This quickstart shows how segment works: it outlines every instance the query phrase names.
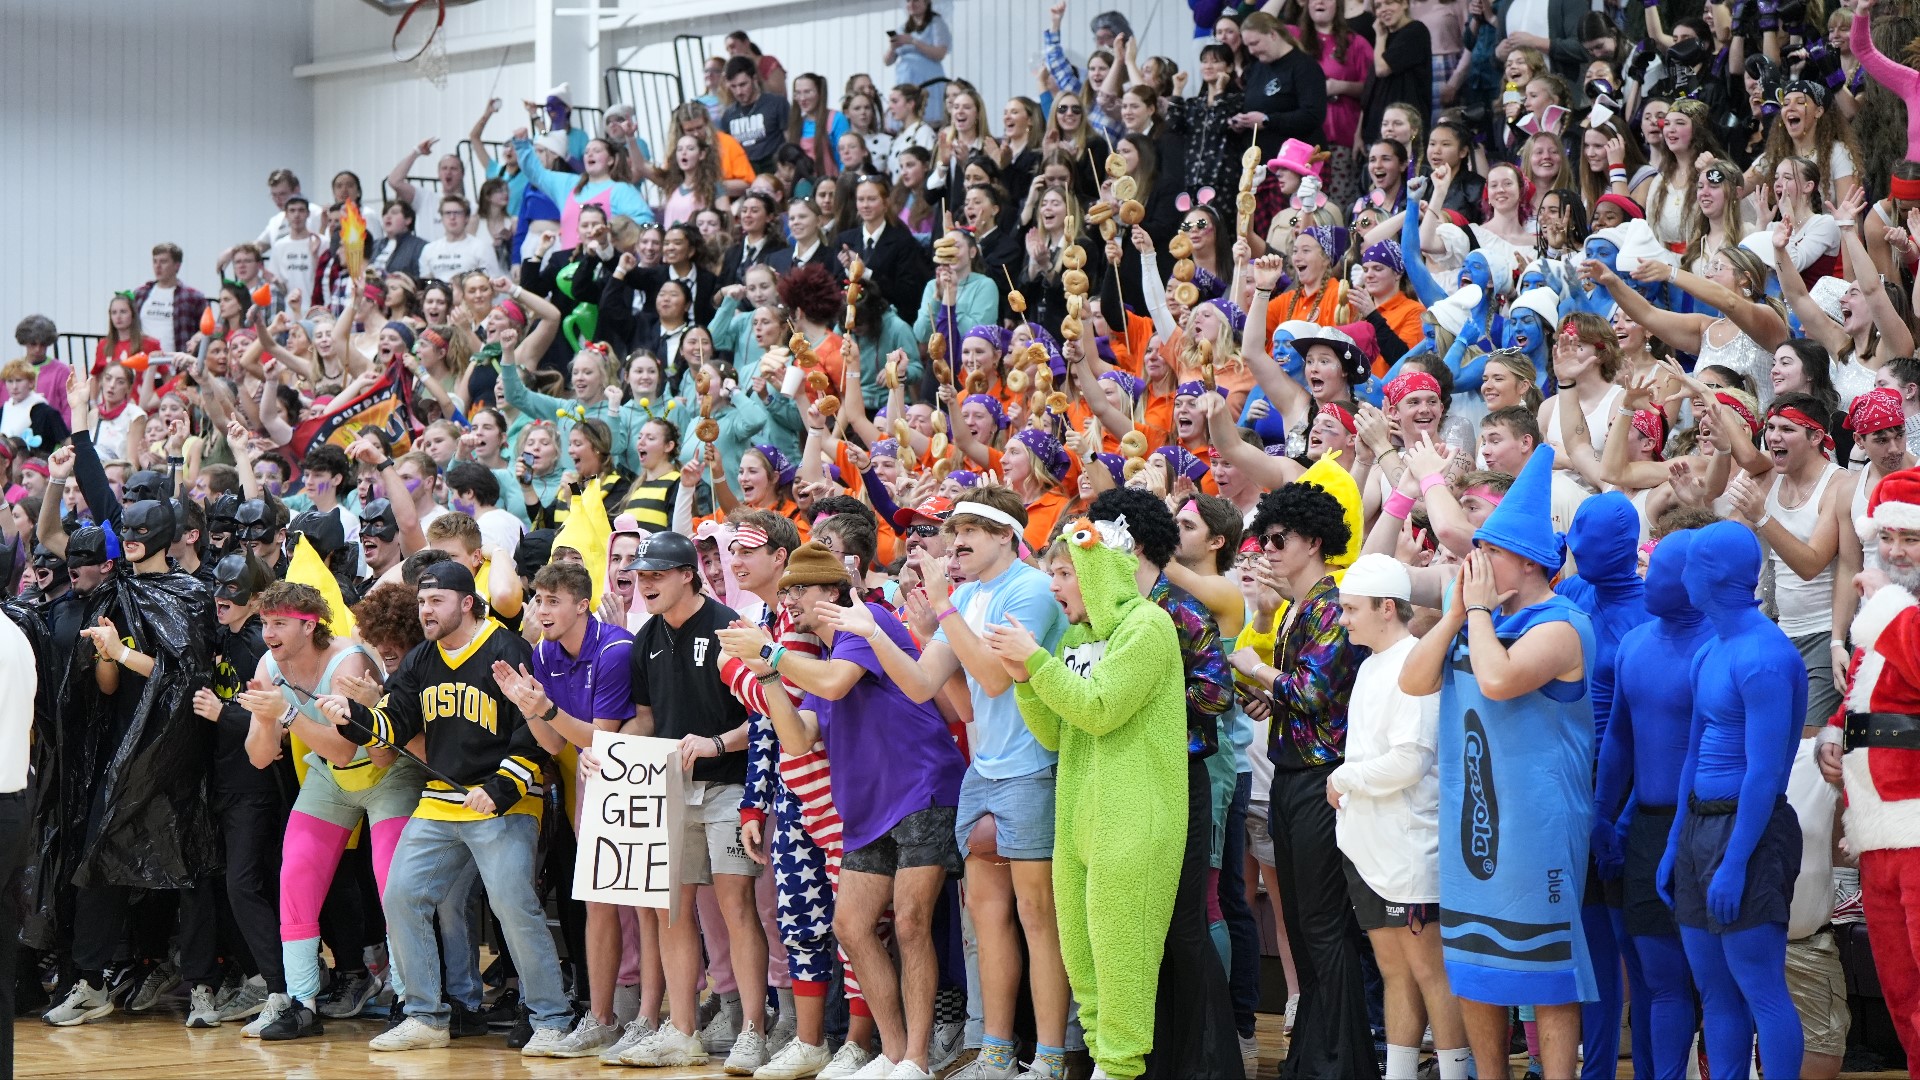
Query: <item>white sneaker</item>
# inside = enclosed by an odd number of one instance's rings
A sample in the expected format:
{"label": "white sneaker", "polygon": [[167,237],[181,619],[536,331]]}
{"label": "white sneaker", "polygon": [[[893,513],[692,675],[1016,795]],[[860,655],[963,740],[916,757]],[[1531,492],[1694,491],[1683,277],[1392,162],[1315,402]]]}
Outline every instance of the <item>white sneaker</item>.
{"label": "white sneaker", "polygon": [[936,1075],[946,1068],[958,1057],[964,1046],[965,1025],[957,1023],[936,1023],[932,1029],[928,1055],[928,1070]]}
{"label": "white sneaker", "polygon": [[709,1054],[699,1036],[687,1034],[670,1025],[662,1028],[655,1036],[624,1053],[619,1060],[623,1064],[644,1067],[688,1067],[708,1064]]}
{"label": "white sneaker", "polygon": [[1287,999],[1284,1015],[1284,1029],[1286,1034],[1291,1035],[1294,1029],[1299,1002],[1299,995],[1293,995]]}
{"label": "white sneaker", "polygon": [[218,1021],[229,1021],[245,1019],[257,1015],[265,1005],[269,992],[263,976],[253,976],[240,986],[239,990],[219,1005],[216,1013]]}
{"label": "white sneaker", "polygon": [[902,1059],[886,1076],[892,1080],[932,1080],[932,1074],[921,1068],[909,1059]]}
{"label": "white sneaker", "polygon": [[755,1080],[801,1080],[823,1074],[824,1070],[834,1058],[824,1045],[807,1044],[796,1037],[787,1041],[771,1060],[753,1073]]}
{"label": "white sneaker", "polygon": [[43,1021],[55,1026],[75,1026],[110,1015],[115,1009],[104,989],[96,988],[83,978],[75,981],[64,1000],[43,1014]]}
{"label": "white sneaker", "polygon": [[733,1044],[725,1062],[725,1073],[734,1076],[751,1076],[762,1066],[768,1063],[769,1057],[764,1038],[757,1030],[749,1029],[740,1033]]}
{"label": "white sneaker", "polygon": [[1058,1080],[1037,1061],[1024,1064],[1014,1080]]}
{"label": "white sneaker", "polygon": [[849,1075],[849,1080],[883,1080],[891,1076],[897,1063],[881,1054],[871,1057],[864,1066]]}
{"label": "white sneaker", "polygon": [[[534,1030],[532,1036],[522,1047],[520,1052],[523,1057],[555,1057],[562,1056],[554,1052],[571,1036],[567,1030],[556,1028],[539,1028]],[[612,1030],[596,1023],[595,1026],[608,1033]],[[593,1018],[589,1015],[580,1023],[584,1024]],[[597,1044],[588,1053],[599,1048]]]}
{"label": "white sneaker", "polygon": [[1096,1065],[1090,1075],[1090,1080],[1112,1080],[1105,1072],[1102,1068]]}
{"label": "white sneaker", "polygon": [[246,1038],[259,1038],[262,1031],[293,1005],[288,994],[272,993],[256,1018],[242,1029],[242,1036]]}
{"label": "white sneaker", "polygon": [[992,1066],[983,1054],[977,1056],[963,1067],[952,1074],[949,1080],[1015,1080],[1020,1074],[1020,1067],[1017,1059],[1010,1057],[1007,1065],[999,1068]]}
{"label": "white sneaker", "polygon": [[[215,1005],[214,991],[208,986],[194,986],[191,992],[189,1010],[185,1025],[189,1028],[208,1028],[220,1026],[223,1013]],[[264,1003],[254,1006],[256,1013]]]}
{"label": "white sneaker", "polygon": [[600,1053],[599,1057],[602,1065],[623,1065],[622,1058],[624,1054],[650,1039],[657,1033],[650,1021],[641,1018],[637,1018],[624,1025],[617,1040]]}
{"label": "white sneaker", "polygon": [[369,1047],[375,1051],[394,1052],[447,1047],[450,1039],[447,1029],[433,1027],[417,1017],[409,1016],[397,1026],[370,1040]]}
{"label": "white sneaker", "polygon": [[738,1037],[739,1032],[731,1016],[723,1004],[708,1023],[698,1032],[698,1036],[709,1054],[728,1053]]}
{"label": "white sneaker", "polygon": [[827,1066],[818,1073],[819,1080],[845,1080],[852,1077],[859,1072],[874,1059],[865,1048],[849,1040],[834,1055]]}
{"label": "white sneaker", "polygon": [[[533,1041],[522,1050],[523,1056],[543,1056],[559,1058],[575,1058],[597,1056],[607,1047],[615,1043],[620,1036],[619,1029],[600,1023],[590,1012],[582,1016],[571,1031],[561,1031],[551,1047],[538,1054],[529,1053]],[[536,1031],[535,1042],[541,1033]]]}

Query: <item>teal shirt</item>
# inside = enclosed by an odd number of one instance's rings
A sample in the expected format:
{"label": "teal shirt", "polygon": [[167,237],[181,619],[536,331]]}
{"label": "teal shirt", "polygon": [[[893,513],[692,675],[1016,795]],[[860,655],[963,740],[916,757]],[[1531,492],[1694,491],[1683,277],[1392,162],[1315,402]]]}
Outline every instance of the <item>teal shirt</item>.
{"label": "teal shirt", "polygon": [[[999,290],[993,280],[982,273],[972,273],[959,286],[955,308],[956,326],[949,349],[956,364],[958,359],[958,338],[976,325],[997,325],[1000,301]],[[913,330],[916,340],[924,346],[935,327],[934,322],[939,310],[939,302],[936,297],[937,280],[932,280],[925,286]]]}
{"label": "teal shirt", "polygon": [[610,409],[603,399],[586,406],[571,398],[565,399],[539,393],[526,388],[518,364],[502,364],[500,368],[500,388],[503,398],[529,420],[548,420],[554,423],[561,453],[565,458],[567,439],[578,418],[598,419],[608,424],[612,434],[616,466],[630,475],[629,462],[637,466],[637,453],[634,447],[634,431],[622,411]]}
{"label": "teal shirt", "polygon": [[732,355],[735,368],[743,382],[750,379],[764,356],[765,350],[754,337],[751,329],[753,309],[743,307],[732,295],[722,299],[708,328],[716,349]]}
{"label": "teal shirt", "polygon": [[856,336],[861,358],[861,382],[862,396],[869,416],[885,406],[889,392],[881,379],[886,357],[896,350],[904,351],[910,359],[905,379],[908,386],[916,385],[923,375],[925,366],[914,330],[889,307],[885,310],[878,340]]}
{"label": "teal shirt", "polygon": [[[764,436],[769,426],[768,410],[761,401],[743,390],[732,397],[730,405],[716,410],[714,418],[720,427],[720,436],[715,442],[729,485],[737,487],[736,477],[741,456],[756,443],[768,441]],[[693,435],[690,428],[685,432],[680,459],[683,464],[691,460],[702,445]],[[692,423],[697,423],[697,413]]]}

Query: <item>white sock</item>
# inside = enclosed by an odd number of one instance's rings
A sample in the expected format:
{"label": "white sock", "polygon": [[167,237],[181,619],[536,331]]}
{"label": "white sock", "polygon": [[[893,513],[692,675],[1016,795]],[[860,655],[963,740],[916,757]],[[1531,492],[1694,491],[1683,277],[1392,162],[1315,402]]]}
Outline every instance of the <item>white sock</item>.
{"label": "white sock", "polygon": [[1470,1048],[1458,1048],[1456,1049],[1439,1049],[1436,1054],[1441,1080],[1467,1080],[1472,1060]]}
{"label": "white sock", "polygon": [[781,1021],[797,1020],[793,990],[789,987],[776,988],[778,1000],[778,1009],[777,1016]]}
{"label": "white sock", "polygon": [[1419,1050],[1417,1046],[1402,1046],[1387,1044],[1384,1080],[1416,1080],[1419,1063]]}

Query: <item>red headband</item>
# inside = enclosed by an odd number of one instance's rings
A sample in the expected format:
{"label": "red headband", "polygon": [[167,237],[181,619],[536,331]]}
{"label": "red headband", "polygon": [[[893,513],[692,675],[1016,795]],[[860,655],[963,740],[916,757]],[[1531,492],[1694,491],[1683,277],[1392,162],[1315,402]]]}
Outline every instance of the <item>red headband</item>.
{"label": "red headband", "polygon": [[449,344],[446,338],[432,328],[422,329],[419,336],[443,351],[447,349]]}
{"label": "red headband", "polygon": [[1657,409],[1644,409],[1634,412],[1631,422],[1634,428],[1652,440],[1654,458],[1658,460],[1662,459],[1666,433],[1666,423],[1664,413]]}
{"label": "red headband", "polygon": [[1330,402],[1320,405],[1320,412],[1332,415],[1350,435],[1357,433],[1357,425],[1353,414],[1337,403]]}
{"label": "red headband", "polygon": [[1749,427],[1750,434],[1755,433],[1759,430],[1759,424],[1750,409],[1736,397],[1723,391],[1715,393],[1716,400],[1726,405],[1735,411]]}
{"label": "red headband", "polygon": [[23,471],[36,473],[44,477],[50,477],[50,472],[48,466],[43,462],[35,459],[31,459],[22,464]]}
{"label": "red headband", "polygon": [[315,623],[320,620],[317,615],[290,609],[276,609],[263,612],[264,617],[286,618]]}
{"label": "red headband", "polygon": [[1820,433],[1822,441],[1822,454],[1830,458],[1835,448],[1834,440],[1825,428],[1799,409],[1792,406],[1784,406],[1775,410],[1774,415],[1784,418],[1797,425]]}
{"label": "red headband", "polygon": [[1920,201],[1920,179],[1907,180],[1897,177],[1890,178],[1890,193],[1894,199],[1905,202]]}
{"label": "red headband", "polygon": [[527,317],[521,307],[514,301],[510,299],[501,299],[496,305],[506,313],[510,320],[521,326],[525,326],[528,321]]}
{"label": "red headband", "polygon": [[1877,387],[1855,398],[1843,425],[1846,429],[1861,435],[1890,428],[1904,427],[1904,406],[1899,391],[1886,387]]}
{"label": "red headband", "polygon": [[1383,393],[1389,405],[1398,405],[1401,401],[1412,393],[1424,390],[1431,391],[1437,396],[1441,395],[1441,387],[1435,377],[1423,371],[1413,371],[1403,373],[1388,383]]}

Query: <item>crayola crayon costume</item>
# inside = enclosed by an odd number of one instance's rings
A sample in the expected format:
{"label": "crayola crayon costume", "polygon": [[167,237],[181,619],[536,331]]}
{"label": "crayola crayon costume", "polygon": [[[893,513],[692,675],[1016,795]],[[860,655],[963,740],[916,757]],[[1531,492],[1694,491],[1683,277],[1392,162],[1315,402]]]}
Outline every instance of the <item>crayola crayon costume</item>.
{"label": "crayola crayon costume", "polygon": [[[1453,644],[1443,676],[1439,736],[1441,920],[1445,964],[1452,987],[1460,997],[1487,1004],[1552,1005],[1594,1000],[1598,992],[1579,919],[1592,818],[1593,718],[1590,687],[1596,649],[1590,620],[1571,601],[1556,596],[1511,614],[1494,610],[1495,632],[1508,645],[1534,627],[1558,621],[1572,623],[1581,637],[1584,674],[1579,682],[1554,681],[1518,698],[1497,702],[1480,691],[1464,630]],[[1544,447],[1530,458],[1499,507],[1475,533],[1475,540],[1513,552],[1555,573],[1563,563],[1562,540],[1552,529],[1549,513],[1553,452]]]}
{"label": "crayola crayon costume", "polygon": [[1088,619],[1067,629],[1056,656],[1037,651],[1028,661],[1029,681],[1016,684],[1016,699],[1024,720],[1040,744],[1059,753],[1053,875],[1062,954],[1094,1063],[1115,1080],[1130,1080],[1143,1072],[1145,1054],[1152,1049],[1160,957],[1170,924],[1187,826],[1187,712],[1180,656],[1175,630],[1168,614],[1139,594],[1134,578],[1138,564],[1124,519],[1096,524],[1082,518],[1066,533]]}

